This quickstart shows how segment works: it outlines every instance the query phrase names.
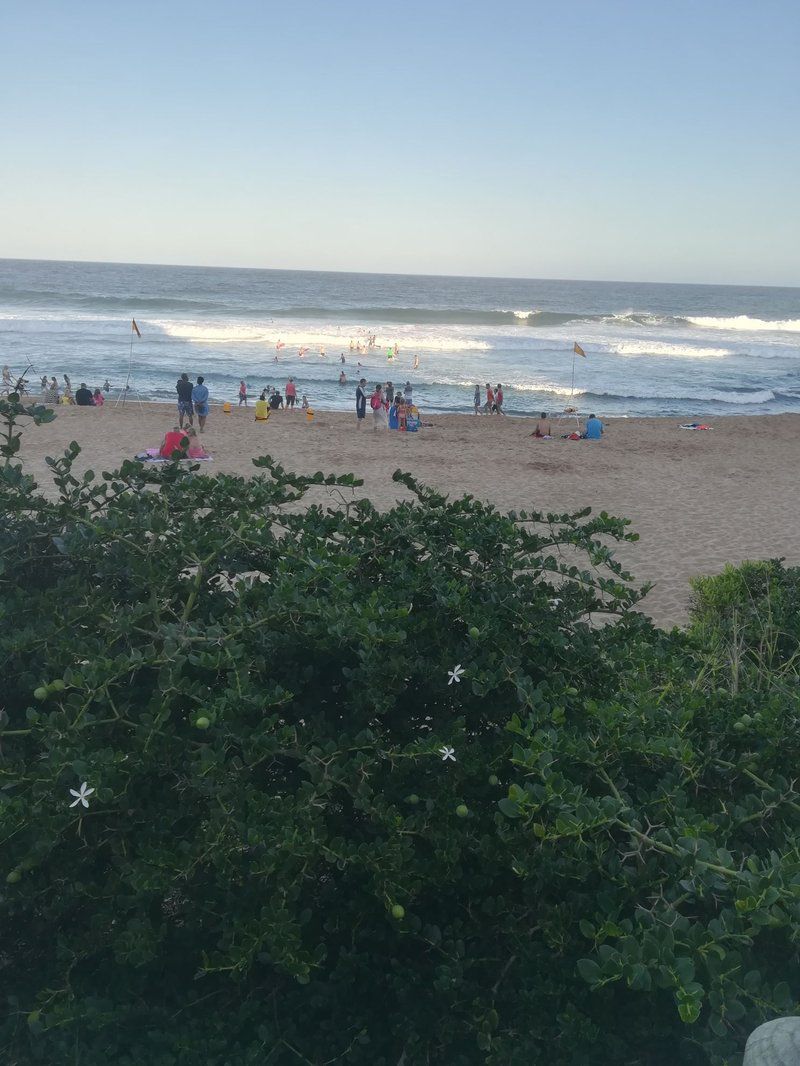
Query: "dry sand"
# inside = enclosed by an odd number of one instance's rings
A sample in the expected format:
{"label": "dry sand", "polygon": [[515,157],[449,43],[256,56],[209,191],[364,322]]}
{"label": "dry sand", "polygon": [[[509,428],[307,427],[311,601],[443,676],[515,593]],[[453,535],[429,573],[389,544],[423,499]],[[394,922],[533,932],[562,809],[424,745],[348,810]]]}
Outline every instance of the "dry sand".
{"label": "dry sand", "polygon": [[[390,478],[398,467],[450,495],[470,493],[503,507],[563,511],[588,507],[631,518],[641,541],[618,549],[618,557],[642,580],[656,583],[642,607],[662,626],[686,621],[691,575],[717,572],[728,562],[784,556],[790,564],[800,564],[800,507],[796,483],[800,460],[800,417],[793,415],[716,418],[710,432],[680,431],[677,418],[618,420],[608,423],[603,442],[530,439],[535,421],[515,417],[427,416],[432,425],[415,434],[374,434],[369,410],[363,429],[357,431],[354,416],[320,411],[310,424],[302,412],[279,412],[266,424],[254,422],[252,407],[227,414],[213,407],[203,440],[216,459],[207,472],[253,473],[251,457],[268,453],[295,472],[353,473],[365,480],[363,491],[377,506],[387,507],[402,493]],[[26,471],[34,474],[44,490],[52,485],[44,457],[59,454],[73,438],[83,447],[77,469],[109,470],[147,446],[157,446],[176,418],[170,406],[130,403],[124,408],[59,408],[57,420],[47,426],[25,429],[21,454]]]}

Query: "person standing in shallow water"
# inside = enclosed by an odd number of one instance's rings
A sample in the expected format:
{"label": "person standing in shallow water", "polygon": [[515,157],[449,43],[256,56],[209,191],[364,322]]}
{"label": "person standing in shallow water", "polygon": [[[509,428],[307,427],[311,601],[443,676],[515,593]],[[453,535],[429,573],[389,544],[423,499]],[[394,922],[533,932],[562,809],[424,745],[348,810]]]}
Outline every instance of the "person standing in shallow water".
{"label": "person standing in shallow water", "polygon": [[475,415],[479,414],[481,405],[481,401],[480,386],[477,384],[475,385],[473,402]]}
{"label": "person standing in shallow water", "polygon": [[365,390],[366,382],[366,378],[361,378],[356,390],[356,404],[357,428],[360,429],[365,418],[366,412],[366,394]]}

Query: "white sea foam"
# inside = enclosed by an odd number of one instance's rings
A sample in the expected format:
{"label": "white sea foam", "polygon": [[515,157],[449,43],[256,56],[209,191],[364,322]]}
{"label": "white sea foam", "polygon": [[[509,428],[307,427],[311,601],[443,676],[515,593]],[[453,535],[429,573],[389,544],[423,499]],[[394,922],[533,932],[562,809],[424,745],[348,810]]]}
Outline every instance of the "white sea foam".
{"label": "white sea foam", "polygon": [[[150,320],[153,324],[169,337],[201,344],[258,344],[274,348],[280,342],[288,349],[308,347],[312,350],[307,355],[317,354],[319,348],[348,351],[350,338],[354,336],[354,326],[310,325],[304,328],[301,324],[292,322],[263,324],[231,323],[223,325],[194,321]],[[401,354],[418,349],[438,352],[489,351],[493,345],[452,331],[423,332],[412,326],[400,325],[393,327],[390,334],[377,334],[377,346],[369,354],[374,358],[387,348],[397,343]]]}
{"label": "white sea foam", "polygon": [[780,332],[800,332],[800,319],[790,319],[770,321],[743,315],[729,317],[722,317],[708,316],[688,317],[686,321],[699,327],[725,330],[759,332],[767,331]]}
{"label": "white sea foam", "polygon": [[610,351],[616,354],[629,356],[650,355],[689,358],[721,358],[733,353],[729,348],[707,347],[647,340],[649,341],[633,341],[611,342]]}

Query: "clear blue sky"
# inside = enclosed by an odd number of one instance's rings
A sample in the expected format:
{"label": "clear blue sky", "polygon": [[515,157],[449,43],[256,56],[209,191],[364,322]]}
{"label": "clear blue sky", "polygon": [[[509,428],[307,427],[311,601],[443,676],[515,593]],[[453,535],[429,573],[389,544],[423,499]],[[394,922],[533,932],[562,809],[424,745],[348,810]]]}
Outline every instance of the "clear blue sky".
{"label": "clear blue sky", "polygon": [[0,158],[0,252],[2,256],[433,273],[800,285],[800,147],[800,7],[795,0],[577,0],[571,3],[450,0],[283,0],[164,0],[123,4],[115,0],[5,0],[0,17],[0,78],[4,101]]}

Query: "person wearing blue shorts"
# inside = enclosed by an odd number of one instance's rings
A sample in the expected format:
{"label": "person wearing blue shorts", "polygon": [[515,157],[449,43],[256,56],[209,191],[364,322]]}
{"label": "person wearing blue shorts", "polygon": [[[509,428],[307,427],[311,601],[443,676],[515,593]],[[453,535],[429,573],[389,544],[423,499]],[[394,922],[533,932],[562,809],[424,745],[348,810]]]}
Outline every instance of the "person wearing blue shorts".
{"label": "person wearing blue shorts", "polygon": [[203,432],[205,424],[209,411],[208,401],[209,395],[208,389],[204,384],[204,376],[198,376],[196,384],[192,390],[191,397],[195,412],[198,416],[199,428],[200,432]]}
{"label": "person wearing blue shorts", "polygon": [[193,426],[193,415],[192,394],[193,388],[187,374],[183,373],[177,382],[176,387],[178,402],[179,428],[183,429],[184,418],[188,418],[188,424]]}

